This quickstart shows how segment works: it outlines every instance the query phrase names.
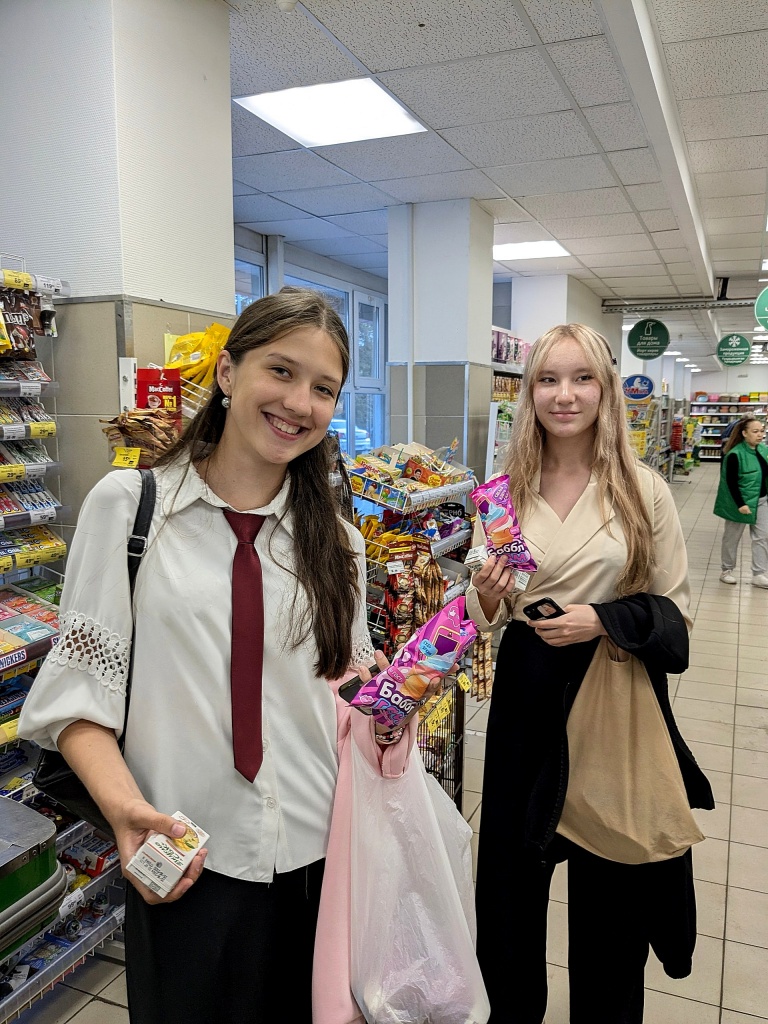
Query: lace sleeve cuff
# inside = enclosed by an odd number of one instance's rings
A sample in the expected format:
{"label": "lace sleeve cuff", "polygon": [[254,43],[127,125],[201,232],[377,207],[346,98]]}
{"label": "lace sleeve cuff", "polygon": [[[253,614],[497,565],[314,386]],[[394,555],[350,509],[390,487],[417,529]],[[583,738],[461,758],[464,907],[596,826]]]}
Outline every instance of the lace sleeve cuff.
{"label": "lace sleeve cuff", "polygon": [[112,632],[93,619],[77,612],[67,612],[62,617],[59,644],[49,653],[48,658],[53,663],[83,671],[96,678],[108,689],[125,696],[129,665],[131,639]]}
{"label": "lace sleeve cuff", "polygon": [[375,651],[367,631],[365,634],[353,636],[351,662],[353,666],[359,665],[368,666],[374,664],[375,660]]}

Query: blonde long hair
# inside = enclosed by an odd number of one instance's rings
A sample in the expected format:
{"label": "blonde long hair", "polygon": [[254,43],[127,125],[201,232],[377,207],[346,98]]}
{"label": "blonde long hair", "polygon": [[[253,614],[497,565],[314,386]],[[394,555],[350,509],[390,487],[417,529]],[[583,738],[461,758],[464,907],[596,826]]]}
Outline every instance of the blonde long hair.
{"label": "blonde long hair", "polygon": [[531,509],[534,499],[532,482],[541,465],[546,433],[536,416],[533,400],[533,386],[553,347],[562,340],[573,339],[583,348],[587,364],[602,388],[598,416],[595,424],[592,467],[597,479],[599,499],[604,509],[613,506],[621,519],[628,550],[627,560],[616,586],[619,597],[646,591],[653,580],[654,560],[652,526],[643,496],[638,473],[638,461],[630,444],[621,381],[613,365],[610,347],[603,336],[583,324],[565,324],[554,327],[541,336],[532,347],[526,364],[504,470],[510,477],[510,490],[513,502],[520,515]]}

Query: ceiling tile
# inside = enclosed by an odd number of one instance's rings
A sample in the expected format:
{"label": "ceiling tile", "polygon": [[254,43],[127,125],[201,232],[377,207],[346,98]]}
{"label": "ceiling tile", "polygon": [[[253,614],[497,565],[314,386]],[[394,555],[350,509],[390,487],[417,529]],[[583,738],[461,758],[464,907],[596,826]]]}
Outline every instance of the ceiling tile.
{"label": "ceiling tile", "polygon": [[[599,236],[623,236],[634,231],[641,232],[642,227],[636,215],[630,213],[576,218],[566,218],[559,220],[548,220],[547,227],[558,240],[581,238],[587,239]],[[612,244],[609,249],[622,248],[623,245]],[[650,243],[642,248],[651,248]],[[568,248],[565,242],[561,242],[564,247]]]}
{"label": "ceiling tile", "polygon": [[480,201],[480,206],[493,216],[496,223],[510,223],[530,221],[531,217],[517,202],[511,199],[501,199],[499,200],[486,200]]}
{"label": "ceiling tile", "polygon": [[661,181],[647,184],[627,185],[627,192],[637,210],[645,212],[652,210],[662,211],[668,209],[671,205],[665,189]]}
{"label": "ceiling tile", "polygon": [[329,239],[306,239],[301,242],[303,248],[316,253],[329,256],[336,256],[365,253],[386,253],[386,247],[361,236],[351,236],[347,238]]}
{"label": "ceiling tile", "polygon": [[729,197],[733,196],[765,194],[766,188],[766,175],[764,170],[757,170],[753,169],[733,172],[719,172],[694,175],[700,196],[704,198]]}
{"label": "ceiling tile", "polygon": [[674,247],[680,247],[684,246],[685,242],[684,236],[680,230],[665,230],[667,231],[652,232],[652,237],[654,242],[659,249]]}
{"label": "ceiling tile", "polygon": [[303,149],[285,152],[233,158],[233,171],[236,178],[265,192],[269,192],[289,189],[309,188],[352,183],[356,180],[350,175],[307,150]]}
{"label": "ceiling tile", "polygon": [[758,194],[734,197],[722,197],[711,199],[703,199],[701,203],[702,211],[707,218],[719,218],[763,215],[764,209],[764,197]]}
{"label": "ceiling tile", "polygon": [[583,156],[563,160],[541,161],[486,168],[486,173],[510,196],[515,197],[564,192],[615,185],[615,179],[601,156]]}
{"label": "ceiling tile", "polygon": [[544,195],[536,195],[519,198],[520,204],[543,223],[545,218],[575,217],[604,214],[631,212],[631,207],[620,188],[614,187]]}
{"label": "ceiling tile", "polygon": [[502,198],[503,192],[479,170],[470,170],[424,175],[416,177],[390,179],[375,182],[378,188],[403,203],[412,203],[438,201],[465,198],[487,199],[492,198]]}
{"label": "ceiling tile", "polygon": [[345,256],[343,262],[361,269],[368,269],[373,271],[386,272],[388,267],[387,253],[369,253],[367,254],[352,254]]}
{"label": "ceiling tile", "polygon": [[758,230],[749,232],[737,231],[733,233],[721,233],[715,234],[709,230],[709,240],[710,246],[722,248],[739,248],[760,246],[763,243],[764,233]]}
{"label": "ceiling tile", "polygon": [[[705,219],[705,228],[713,243],[719,244],[717,236],[726,234],[741,233],[762,233],[764,222],[763,214],[753,216],[729,217],[718,218],[714,217]],[[764,203],[764,196],[757,197]]]}
{"label": "ceiling tile", "polygon": [[578,266],[578,261],[570,257],[556,257],[543,259],[504,261],[502,265],[508,266],[524,275],[541,275],[565,273]]}
{"label": "ceiling tile", "polygon": [[543,240],[551,240],[552,237],[540,224],[533,222],[528,223],[496,224],[494,228],[494,244],[518,243]]}
{"label": "ceiling tile", "polygon": [[628,185],[659,182],[661,177],[660,172],[650,148],[614,152],[609,154],[609,158],[623,184]]}
{"label": "ceiling tile", "polygon": [[561,111],[553,113],[446,129],[440,133],[451,145],[470,158],[474,164],[482,167],[597,153],[596,147],[574,111]]}
{"label": "ceiling tile", "polygon": [[711,250],[711,255],[713,262],[719,263],[729,261],[745,261],[754,260],[758,266],[761,256],[761,247],[757,246],[745,248],[716,248],[713,246]]}
{"label": "ceiling tile", "polygon": [[361,72],[323,32],[305,17],[285,15],[274,3],[244,3],[229,5],[230,31],[230,55],[232,95],[240,96],[298,86],[357,78]]}
{"label": "ceiling tile", "polygon": [[667,268],[670,274],[674,276],[681,274],[689,275],[694,273],[694,269],[693,264],[689,261],[685,262],[667,262]]}
{"label": "ceiling tile", "polygon": [[761,0],[715,0],[696,0],[696,4],[686,4],[676,0],[653,0],[652,7],[662,41],[667,42],[724,35],[733,31],[734,25],[744,32],[768,28],[768,9]]}
{"label": "ceiling tile", "polygon": [[236,180],[233,180],[233,196],[236,197],[240,196],[258,194],[258,191],[250,186]]}
{"label": "ceiling tile", "polygon": [[748,274],[756,274],[760,266],[759,260],[733,261],[730,260],[726,261],[713,261],[713,267],[714,273],[718,276],[732,276],[739,273]]}
{"label": "ceiling tile", "polygon": [[388,73],[381,76],[381,81],[408,105],[415,114],[434,129],[507,119],[512,111],[520,116],[569,109],[570,102],[552,75],[546,63],[536,50],[528,49],[427,67]]}
{"label": "ceiling tile", "polygon": [[651,210],[641,213],[641,219],[649,231],[657,231],[673,230],[678,228],[677,221],[672,210]]}
{"label": "ceiling tile", "polygon": [[601,20],[591,0],[521,0],[542,41],[546,43],[598,35],[603,32]]}
{"label": "ceiling tile", "polygon": [[690,141],[745,137],[768,134],[768,91],[760,93],[744,93],[728,96],[682,101],[677,104],[686,140]]}
{"label": "ceiling tile", "polygon": [[625,253],[653,250],[653,243],[647,234],[642,233],[611,236],[589,237],[558,236],[558,239],[565,248],[575,255],[583,255],[613,252],[618,249]]}
{"label": "ceiling tile", "polygon": [[330,222],[348,231],[363,235],[388,235],[388,216],[386,208],[382,210],[328,217]]}
{"label": "ceiling tile", "polygon": [[625,83],[606,38],[603,35],[569,42],[550,44],[547,48],[549,54],[577,102],[582,106],[587,106],[620,102],[629,99]]}
{"label": "ceiling tile", "polygon": [[317,238],[347,237],[350,233],[335,225],[319,218],[304,218],[304,219],[259,222],[248,222],[244,226],[262,234],[268,234],[283,235],[288,241]]}
{"label": "ceiling tile", "polygon": [[701,173],[754,169],[768,167],[768,135],[743,138],[736,142],[729,139],[719,139],[691,142],[688,145],[690,167],[693,172]]}
{"label": "ceiling tile", "polygon": [[681,274],[672,275],[674,283],[680,288],[684,287],[689,288],[699,288],[700,284],[695,274],[685,275]]}
{"label": "ceiling tile", "polygon": [[532,41],[508,0],[464,0],[460,3],[447,3],[443,0],[419,0],[415,3],[404,3],[400,0],[355,0],[351,4],[330,0],[307,0],[307,8],[373,72],[397,69],[531,46]]}
{"label": "ceiling tile", "polygon": [[768,30],[725,34],[706,38],[666,44],[664,48],[667,65],[677,99],[684,100],[763,91],[768,89]]}
{"label": "ceiling tile", "polygon": [[413,134],[317,148],[313,152],[364,181],[370,181],[383,178],[408,177],[440,171],[449,171],[471,169],[473,164],[457,152],[435,133],[430,131]]}
{"label": "ceiling tile", "polygon": [[668,263],[681,262],[690,260],[690,253],[686,247],[670,248],[660,248],[661,258]]}
{"label": "ceiling tile", "polygon": [[275,197],[317,216],[326,216],[380,209],[386,206],[393,205],[397,202],[369,184],[350,184],[344,185],[312,189],[304,189],[273,193]]}
{"label": "ceiling tile", "polygon": [[660,257],[655,250],[634,252],[605,252],[589,254],[584,254],[579,257],[582,263],[591,268],[600,267],[615,267],[633,265],[638,266],[660,264]]}
{"label": "ceiling tile", "polygon": [[639,265],[617,266],[610,265],[592,268],[595,274],[605,280],[610,279],[631,278],[635,279],[664,277],[668,276],[666,267],[661,264],[641,264]]}
{"label": "ceiling tile", "polygon": [[306,212],[270,196],[261,194],[236,197],[234,201],[234,219],[237,223],[258,221],[296,219],[306,218]]}
{"label": "ceiling tile", "polygon": [[601,278],[606,285],[610,287],[626,291],[631,289],[633,293],[638,294],[638,289],[644,289],[647,293],[652,294],[659,289],[670,286],[671,282],[668,276],[664,275],[658,279],[652,279],[646,276],[626,277],[613,277],[606,275]]}
{"label": "ceiling tile", "polygon": [[675,297],[678,293],[676,288],[671,284],[655,287],[642,284],[627,284],[626,282],[621,285],[617,283],[611,283],[611,286],[617,289],[621,288],[621,294],[623,298]]}
{"label": "ceiling tile", "polygon": [[607,151],[623,150],[647,146],[647,138],[644,127],[632,104],[628,102],[588,107],[582,111],[603,148]]}
{"label": "ceiling tile", "polygon": [[299,145],[295,140],[279,131],[233,101],[231,105],[232,137],[232,153],[234,157],[298,149]]}

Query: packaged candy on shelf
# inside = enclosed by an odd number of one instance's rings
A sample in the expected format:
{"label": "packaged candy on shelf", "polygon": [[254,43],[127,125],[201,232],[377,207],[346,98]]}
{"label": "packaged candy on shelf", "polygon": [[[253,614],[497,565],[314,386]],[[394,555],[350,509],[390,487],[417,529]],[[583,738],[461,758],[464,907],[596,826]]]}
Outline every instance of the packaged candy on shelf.
{"label": "packaged candy on shelf", "polygon": [[475,639],[476,629],[472,620],[465,618],[465,602],[462,596],[449,603],[411,636],[387,670],[378,674],[360,689],[350,704],[372,714],[376,722],[394,728],[414,709],[432,681],[446,675]]}
{"label": "packaged candy on shelf", "polygon": [[476,506],[486,535],[488,554],[497,557],[506,556],[507,562],[513,568],[527,572],[535,572],[537,566],[523,538],[516,513],[510,497],[508,475],[502,475],[491,480],[475,489],[470,496]]}

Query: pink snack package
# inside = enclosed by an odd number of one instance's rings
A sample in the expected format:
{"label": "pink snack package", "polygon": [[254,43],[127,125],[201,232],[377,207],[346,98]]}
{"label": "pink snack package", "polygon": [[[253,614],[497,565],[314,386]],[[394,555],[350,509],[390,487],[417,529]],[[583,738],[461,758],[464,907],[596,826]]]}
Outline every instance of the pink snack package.
{"label": "pink snack package", "polygon": [[448,673],[453,665],[464,653],[475,639],[477,632],[473,620],[465,618],[465,598],[461,596],[449,603],[414,634],[395,656],[393,662],[387,670],[378,674],[360,689],[350,703],[373,716],[377,722],[388,727],[395,727],[409,714],[424,695],[430,682]]}
{"label": "pink snack package", "polygon": [[517,516],[509,494],[509,476],[503,475],[477,487],[470,496],[477,508],[486,536],[488,553],[497,557],[505,554],[508,564],[516,569],[528,572],[537,571],[537,566],[523,538]]}

